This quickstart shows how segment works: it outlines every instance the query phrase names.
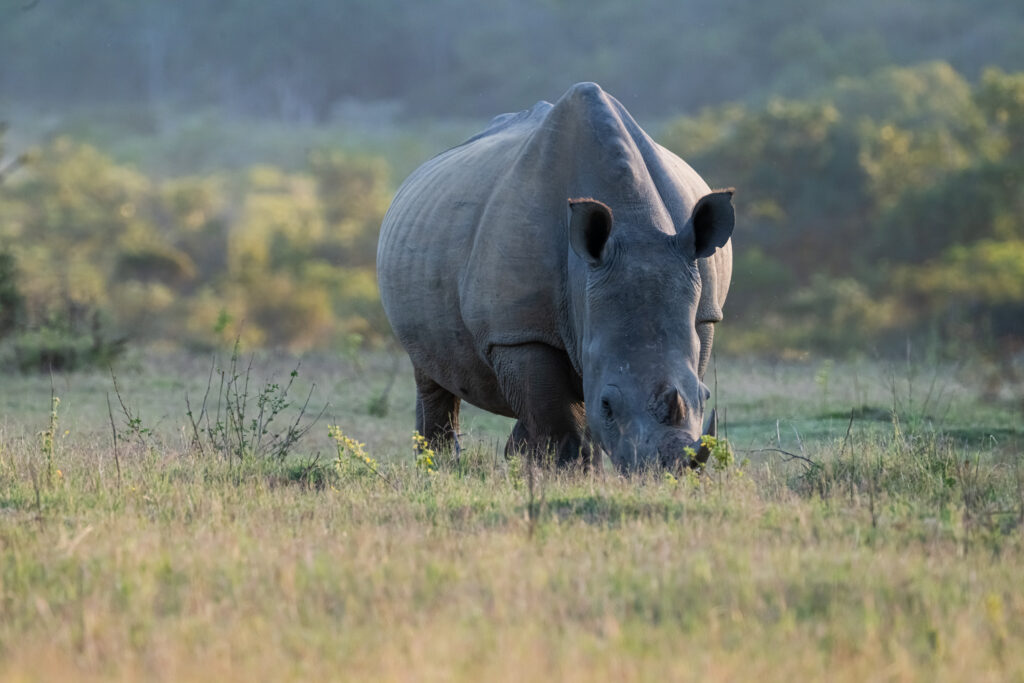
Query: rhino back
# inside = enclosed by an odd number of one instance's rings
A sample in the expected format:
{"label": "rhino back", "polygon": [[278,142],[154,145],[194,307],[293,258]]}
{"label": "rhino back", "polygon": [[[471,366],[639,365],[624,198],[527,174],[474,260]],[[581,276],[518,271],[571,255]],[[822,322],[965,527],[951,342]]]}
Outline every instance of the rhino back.
{"label": "rhino back", "polygon": [[481,134],[423,164],[402,184],[384,220],[378,247],[377,264],[382,302],[395,333],[415,364],[445,388],[479,406],[501,414],[509,414],[487,358],[490,347],[514,336],[519,340],[550,337],[555,313],[545,304],[558,296],[549,288],[556,265],[554,235],[538,241],[535,229],[527,220],[516,220],[515,197],[532,194],[521,179],[511,178],[525,143],[551,105],[545,102],[519,114],[498,117]]}

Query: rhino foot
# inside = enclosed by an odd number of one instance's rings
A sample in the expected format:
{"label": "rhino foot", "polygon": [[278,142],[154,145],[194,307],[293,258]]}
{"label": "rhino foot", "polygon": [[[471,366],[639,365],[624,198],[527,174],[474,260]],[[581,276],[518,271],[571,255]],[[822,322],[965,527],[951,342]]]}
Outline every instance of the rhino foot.
{"label": "rhino foot", "polygon": [[518,418],[506,446],[506,456],[522,453],[540,463],[549,463],[560,468],[582,467],[588,470],[592,463],[592,450],[586,437],[586,422],[580,382],[565,351],[545,344],[535,343],[511,346],[496,346],[492,348],[491,360],[506,401]]}
{"label": "rhino foot", "polygon": [[416,410],[416,431],[427,439],[429,447],[437,451],[445,451],[457,448],[458,422],[461,400],[435,382],[419,369],[414,369],[414,373],[417,391]]}

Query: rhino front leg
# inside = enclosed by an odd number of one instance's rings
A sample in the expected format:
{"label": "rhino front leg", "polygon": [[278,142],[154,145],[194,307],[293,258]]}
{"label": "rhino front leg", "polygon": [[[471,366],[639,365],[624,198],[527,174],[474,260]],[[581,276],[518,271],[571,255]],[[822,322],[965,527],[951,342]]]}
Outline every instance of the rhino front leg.
{"label": "rhino front leg", "polygon": [[417,390],[416,413],[416,430],[427,439],[429,447],[436,450],[448,450],[454,448],[458,433],[458,420],[460,405],[460,399],[435,382],[419,369],[413,369]]}
{"label": "rhino front leg", "polygon": [[580,382],[564,352],[544,344],[492,347],[491,360],[506,401],[518,419],[506,444],[506,456],[519,451],[540,460],[552,454],[558,467],[582,466],[587,469],[592,466],[592,452],[587,436],[585,413]]}

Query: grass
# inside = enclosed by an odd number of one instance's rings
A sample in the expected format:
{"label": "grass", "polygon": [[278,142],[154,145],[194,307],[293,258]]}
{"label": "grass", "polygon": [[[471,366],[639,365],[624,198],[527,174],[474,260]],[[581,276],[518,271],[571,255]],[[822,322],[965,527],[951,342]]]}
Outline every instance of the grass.
{"label": "grass", "polygon": [[[121,440],[118,478],[105,397],[112,389],[109,375],[72,375],[53,379],[59,413],[51,430],[50,378],[5,377],[0,420],[0,678],[5,680],[180,679],[566,680],[637,679],[1024,680],[1024,480],[1017,406],[979,404],[968,372],[942,371],[943,398],[928,407],[906,378],[882,363],[835,364],[824,397],[815,364],[719,363],[718,390],[739,464],[695,478],[588,476],[535,471],[499,456],[508,422],[466,409],[464,448],[458,463],[440,453],[437,472],[416,467],[412,443],[412,384],[403,365],[384,414],[369,408],[389,381],[390,358],[304,359],[293,389],[296,397],[317,386],[306,412],[326,414],[286,464],[267,459],[228,460],[191,448],[184,395],[201,396],[209,373],[209,359],[147,356],[117,374],[125,403],[151,433]],[[338,463],[328,424],[363,442],[383,477],[348,458]],[[289,377],[293,360],[266,355],[254,363],[254,386]],[[46,483],[46,431],[52,431],[53,483]],[[115,400],[115,428],[132,437]]]}

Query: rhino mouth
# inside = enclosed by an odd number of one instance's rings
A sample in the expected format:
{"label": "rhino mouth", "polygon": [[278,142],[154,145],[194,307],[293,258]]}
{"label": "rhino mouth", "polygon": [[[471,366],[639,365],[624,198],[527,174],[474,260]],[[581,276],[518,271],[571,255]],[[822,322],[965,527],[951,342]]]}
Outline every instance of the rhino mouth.
{"label": "rhino mouth", "polygon": [[703,431],[702,437],[695,441],[691,441],[682,435],[674,434],[665,437],[658,447],[658,462],[664,468],[670,471],[688,468],[698,468],[706,464],[711,455],[711,449],[704,442],[704,436],[717,437],[717,416],[716,411],[712,409],[706,426]]}

